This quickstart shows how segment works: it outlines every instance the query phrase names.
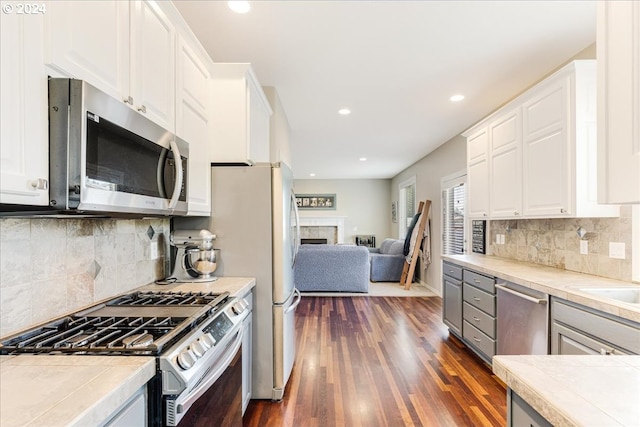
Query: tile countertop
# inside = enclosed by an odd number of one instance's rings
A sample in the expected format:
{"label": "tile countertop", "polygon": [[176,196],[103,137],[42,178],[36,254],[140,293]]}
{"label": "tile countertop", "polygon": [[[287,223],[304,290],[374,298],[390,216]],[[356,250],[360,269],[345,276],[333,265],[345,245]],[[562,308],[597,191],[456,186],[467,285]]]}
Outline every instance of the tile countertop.
{"label": "tile countertop", "polygon": [[575,272],[529,263],[484,255],[473,254],[469,255],[442,255],[443,260],[472,269],[478,272],[493,276],[567,300],[640,323],[640,304],[625,303],[611,299],[588,294],[579,290],[581,288],[602,288],[625,287],[640,288],[638,284]]}
{"label": "tile countertop", "polygon": [[553,425],[562,426],[640,426],[640,356],[566,356],[493,356],[493,371],[501,379],[516,393]]}
{"label": "tile countertop", "polygon": [[[144,356],[81,356],[25,355],[0,356],[0,427],[25,426],[79,426],[100,425],[156,374],[155,358]],[[255,278],[224,277],[209,283],[186,283],[167,285],[149,285],[139,288],[157,290],[219,292],[228,291],[235,295],[244,295],[255,286]]]}

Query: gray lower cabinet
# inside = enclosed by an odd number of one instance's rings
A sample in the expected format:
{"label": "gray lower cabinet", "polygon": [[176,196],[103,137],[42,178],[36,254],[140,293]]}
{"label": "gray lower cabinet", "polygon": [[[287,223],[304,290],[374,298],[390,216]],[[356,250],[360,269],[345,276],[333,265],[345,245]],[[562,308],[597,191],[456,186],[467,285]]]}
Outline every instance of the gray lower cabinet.
{"label": "gray lower cabinet", "polygon": [[248,304],[248,309],[251,311],[247,317],[243,322],[242,357],[242,413],[244,414],[252,396],[252,369],[253,359],[252,355],[253,351],[253,315],[252,311],[253,305],[253,289],[245,295],[243,297]]}
{"label": "gray lower cabinet", "polygon": [[450,329],[450,331],[460,338],[462,337],[462,268],[444,261],[443,266],[443,321]]}
{"label": "gray lower cabinet", "polygon": [[537,427],[552,427],[552,425],[524,400],[517,394],[510,389],[507,390],[507,406],[508,410],[507,415],[507,427],[520,427],[524,426]]}
{"label": "gray lower cabinet", "polygon": [[640,354],[640,324],[568,301],[552,297],[551,302],[551,354],[564,355],[599,354],[610,355],[621,355]]}
{"label": "gray lower cabinet", "polygon": [[495,278],[474,271],[448,262],[443,262],[443,322],[448,326],[451,333],[461,339],[471,349],[487,362],[491,364],[491,358],[495,355],[496,347],[496,309]]}
{"label": "gray lower cabinet", "polygon": [[495,278],[481,274],[469,269],[463,269],[463,339],[481,358],[490,363],[496,351],[496,311]]}
{"label": "gray lower cabinet", "polygon": [[135,392],[133,396],[111,415],[105,423],[101,424],[102,427],[119,427],[142,426],[147,426],[147,397],[146,386],[143,386]]}

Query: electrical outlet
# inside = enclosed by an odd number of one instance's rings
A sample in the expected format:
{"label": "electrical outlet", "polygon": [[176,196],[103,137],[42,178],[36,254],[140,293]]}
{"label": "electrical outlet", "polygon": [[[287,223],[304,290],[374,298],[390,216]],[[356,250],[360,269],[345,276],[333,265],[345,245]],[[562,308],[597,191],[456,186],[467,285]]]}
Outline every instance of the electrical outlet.
{"label": "electrical outlet", "polygon": [[503,245],[505,244],[505,236],[506,235],[502,234],[500,236],[500,244]]}
{"label": "electrical outlet", "polygon": [[153,260],[158,258],[159,256],[158,243],[156,242],[151,242],[150,247],[150,259]]}
{"label": "electrical outlet", "polygon": [[495,242],[498,246],[500,243],[500,234],[496,234],[496,238]]}
{"label": "electrical outlet", "polygon": [[580,254],[586,255],[587,253],[588,255],[588,241],[586,240],[580,240]]}
{"label": "electrical outlet", "polygon": [[609,245],[609,257],[612,258],[621,259],[625,259],[625,243],[621,242],[610,242]]}

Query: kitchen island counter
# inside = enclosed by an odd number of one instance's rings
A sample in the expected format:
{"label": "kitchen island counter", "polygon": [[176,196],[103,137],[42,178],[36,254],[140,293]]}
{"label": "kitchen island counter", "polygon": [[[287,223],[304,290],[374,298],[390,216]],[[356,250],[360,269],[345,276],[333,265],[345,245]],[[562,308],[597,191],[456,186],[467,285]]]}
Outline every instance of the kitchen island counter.
{"label": "kitchen island counter", "polygon": [[617,280],[524,262],[491,256],[476,254],[469,254],[465,255],[442,255],[443,260],[504,280],[595,309],[636,322],[640,322],[640,304],[628,303],[593,295],[579,290],[583,288],[629,288],[640,289],[640,285],[629,282]]}
{"label": "kitchen island counter", "polygon": [[640,356],[546,356],[535,355],[531,356],[494,356],[493,361],[493,371],[506,385],[553,425],[564,426],[629,426],[638,425],[640,418]]}
{"label": "kitchen island counter", "polygon": [[[56,355],[39,355],[22,354],[16,355],[0,356],[0,427],[27,426],[99,426],[110,417],[156,374],[156,359],[151,356]],[[224,277],[213,282],[201,283],[185,283],[166,285],[145,285],[137,290],[216,292],[228,291],[233,295],[244,295],[255,286],[255,278]]]}

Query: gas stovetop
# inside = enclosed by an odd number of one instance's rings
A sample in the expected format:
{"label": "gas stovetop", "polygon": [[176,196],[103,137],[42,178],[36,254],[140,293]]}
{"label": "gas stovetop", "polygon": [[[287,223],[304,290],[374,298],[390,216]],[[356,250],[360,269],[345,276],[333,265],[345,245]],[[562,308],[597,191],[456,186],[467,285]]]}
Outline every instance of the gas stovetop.
{"label": "gas stovetop", "polygon": [[111,354],[158,355],[170,344],[182,338],[201,323],[214,316],[230,302],[229,293],[163,292],[150,291],[127,294],[66,317],[60,318],[46,324],[12,336],[0,343],[0,354],[33,353],[62,354]]}

